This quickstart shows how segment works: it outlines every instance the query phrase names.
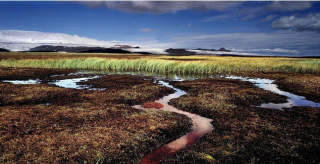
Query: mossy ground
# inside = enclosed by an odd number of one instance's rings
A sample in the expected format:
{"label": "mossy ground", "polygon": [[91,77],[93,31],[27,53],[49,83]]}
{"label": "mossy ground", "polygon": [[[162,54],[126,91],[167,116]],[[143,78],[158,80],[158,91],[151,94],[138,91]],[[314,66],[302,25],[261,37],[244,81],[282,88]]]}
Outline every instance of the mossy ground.
{"label": "mossy ground", "polygon": [[320,102],[320,76],[316,76],[311,74],[294,74],[296,75],[292,75],[286,78],[282,78],[275,81],[275,82],[279,87],[281,89],[298,95],[302,95],[306,97],[306,99],[311,100],[316,102]]}
{"label": "mossy ground", "polygon": [[[171,82],[174,86],[185,90],[187,94],[177,99],[171,100],[171,105],[175,106],[182,109],[196,113],[209,118],[213,118],[213,122],[215,130],[201,138],[200,142],[181,151],[175,155],[166,159],[163,163],[319,163],[320,144],[320,109],[308,107],[295,107],[283,111],[272,109],[257,108],[256,105],[267,102],[281,102],[285,101],[284,97],[275,94],[258,88],[247,82],[242,82],[239,80],[217,79],[199,79],[199,80],[179,82]],[[294,89],[307,91],[313,92],[312,88],[299,87]],[[303,85],[305,81],[301,80],[296,83]],[[318,78],[316,76],[309,79]]]}
{"label": "mossy ground", "polygon": [[[173,90],[156,84],[149,80],[144,80],[145,77],[135,76],[130,76],[114,75],[101,79],[95,79],[94,85],[104,86],[104,83],[108,83],[108,89],[104,91],[81,90],[61,88],[46,84],[31,84],[27,85],[23,84],[18,85],[9,83],[0,82],[0,163],[114,163],[137,163],[144,154],[184,134],[191,126],[190,120],[184,116],[172,113],[160,111],[155,112],[147,111],[142,111],[132,108],[131,105],[146,102],[153,101],[163,96],[173,92]],[[44,77],[58,72],[48,69],[42,72],[37,69],[20,70],[12,69],[1,69],[1,74],[7,74],[1,78],[17,79],[24,75],[23,79],[34,78],[38,74]],[[59,73],[70,73],[70,69]]]}
{"label": "mossy ground", "polygon": [[[162,112],[158,113],[141,111],[133,109],[131,105],[154,101],[160,97],[173,91],[167,88],[158,86],[149,80],[144,80],[131,75],[124,78],[120,76],[108,76],[98,79],[94,79],[87,83],[93,87],[107,87],[107,91],[97,91],[66,89],[50,86],[45,84],[29,85],[16,85],[5,83],[0,83],[1,92],[0,103],[0,137],[0,158],[2,163],[57,163],[66,162],[83,163],[87,162],[92,163],[98,162],[137,163],[143,154],[148,152],[174,138],[188,129],[190,122],[183,116]],[[186,91],[188,94],[172,101],[171,104],[183,110],[189,111],[213,119],[215,130],[201,138],[199,142],[179,152],[161,163],[319,163],[320,145],[319,108],[301,107],[296,107],[282,111],[254,107],[263,103],[272,102],[277,103],[285,101],[285,97],[260,89],[248,82],[226,79],[202,79],[193,81],[175,82],[173,85]],[[190,56],[185,57],[132,55],[106,54],[70,54],[48,53],[1,53],[0,58],[12,65],[20,60],[31,59],[35,62],[47,60],[95,58],[91,60],[120,59],[130,60],[137,59],[154,60],[147,71],[154,72],[163,69],[164,74],[176,64],[191,65],[185,71],[177,70],[178,73],[206,73],[208,67],[201,64],[210,64],[218,63],[211,73],[239,75],[249,77],[254,77],[274,79],[279,88],[305,97],[316,102],[320,100],[319,88],[320,84],[319,71],[319,59],[267,58],[253,58]],[[1,67],[0,72],[0,80],[45,78],[50,75],[59,74],[67,75],[74,70],[49,69],[7,68]],[[65,77],[61,76],[46,79],[53,80]],[[169,63],[168,67],[159,67]],[[41,105],[50,102],[49,106]],[[27,63],[25,67],[33,67]],[[132,79],[128,82],[124,79]]]}

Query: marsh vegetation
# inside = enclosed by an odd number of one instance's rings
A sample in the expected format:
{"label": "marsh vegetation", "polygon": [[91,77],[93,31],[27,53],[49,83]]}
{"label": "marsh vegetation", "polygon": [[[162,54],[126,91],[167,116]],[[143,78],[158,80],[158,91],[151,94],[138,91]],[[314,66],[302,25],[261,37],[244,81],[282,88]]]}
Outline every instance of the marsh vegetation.
{"label": "marsh vegetation", "polygon": [[59,54],[57,58],[54,53],[41,53],[35,56],[31,54],[27,53],[18,54],[2,53],[0,57],[6,59],[1,62],[1,66],[6,67],[52,68],[59,69],[82,69],[103,70],[126,71],[141,71],[159,73],[193,74],[222,74],[249,73],[305,73],[320,74],[320,60],[308,58],[307,59],[299,58],[281,58],[259,57],[226,57],[204,56],[178,56],[174,57],[170,56],[147,55],[117,55],[113,54],[109,55],[97,54],[90,55],[82,54],[77,54],[73,56],[69,54]]}
{"label": "marsh vegetation", "polygon": [[[0,80],[17,80],[40,79],[41,84],[25,84],[17,85],[0,81],[0,163],[59,163],[63,162],[80,163],[138,163],[143,155],[183,135],[190,130],[191,122],[186,116],[160,110],[152,111],[145,111],[136,109],[131,106],[140,104],[148,108],[162,108],[162,104],[153,102],[164,96],[174,92],[174,90],[154,83],[155,78],[151,76],[113,75],[104,76],[80,83],[95,88],[108,88],[104,90],[82,90],[62,88],[49,84],[50,82],[63,79],[85,77],[73,73],[80,69],[86,69],[112,71],[145,71],[150,73],[167,74],[171,73],[182,74],[211,75],[237,75],[273,79],[280,89],[299,95],[316,102],[320,102],[320,59],[303,58],[227,57],[201,56],[165,56],[102,54],[13,53],[0,53]],[[263,103],[286,103],[286,97],[261,89],[249,82],[234,79],[216,78],[201,78],[191,80],[179,81],[170,81],[171,85],[186,92],[186,94],[170,101],[170,105],[182,110],[191,112],[213,120],[214,130],[201,138],[199,142],[180,151],[176,154],[165,159],[161,163],[319,163],[320,145],[320,108],[308,107],[294,107],[281,110],[255,107]]]}

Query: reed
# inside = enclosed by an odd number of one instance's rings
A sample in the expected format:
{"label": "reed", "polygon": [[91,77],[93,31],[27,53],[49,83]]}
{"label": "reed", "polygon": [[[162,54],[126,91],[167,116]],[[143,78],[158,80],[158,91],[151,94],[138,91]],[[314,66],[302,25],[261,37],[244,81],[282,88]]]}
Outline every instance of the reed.
{"label": "reed", "polygon": [[109,70],[118,71],[142,71],[154,73],[165,73],[188,74],[221,74],[244,73],[252,72],[253,73],[303,73],[320,74],[320,59],[292,58],[287,58],[243,57],[224,57],[202,56],[183,57],[161,56],[147,56],[136,59],[118,58],[86,57],[75,58],[39,59],[26,59],[22,60],[12,59],[5,59],[0,62],[0,67],[11,67],[43,68],[77,69]]}

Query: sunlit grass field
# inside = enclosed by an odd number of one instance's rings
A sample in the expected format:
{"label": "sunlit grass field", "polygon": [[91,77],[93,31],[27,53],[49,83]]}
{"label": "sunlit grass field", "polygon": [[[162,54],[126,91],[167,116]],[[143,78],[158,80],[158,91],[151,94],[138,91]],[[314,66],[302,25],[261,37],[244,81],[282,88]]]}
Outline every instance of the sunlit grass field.
{"label": "sunlit grass field", "polygon": [[[248,72],[253,73],[303,73],[320,74],[320,59],[302,58],[291,58],[269,57],[230,57],[208,56],[172,56],[164,55],[114,54],[80,54],[34,53],[18,54],[20,53],[3,53],[1,55],[2,61],[0,62],[0,66],[4,67],[31,68],[49,68],[72,69],[112,70],[115,71],[142,71],[154,73],[166,73],[189,74],[227,74]],[[60,56],[57,59],[56,55]],[[15,56],[21,56],[18,58]],[[34,56],[30,59],[33,54]]]}

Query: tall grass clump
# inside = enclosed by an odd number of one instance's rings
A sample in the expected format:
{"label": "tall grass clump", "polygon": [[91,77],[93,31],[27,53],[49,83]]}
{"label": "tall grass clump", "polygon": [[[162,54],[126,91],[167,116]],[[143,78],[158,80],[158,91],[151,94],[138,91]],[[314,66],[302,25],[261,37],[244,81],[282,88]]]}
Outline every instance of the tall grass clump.
{"label": "tall grass clump", "polygon": [[145,57],[137,59],[120,59],[92,57],[63,59],[27,59],[23,60],[7,59],[1,61],[0,66],[5,67],[18,67],[41,68],[79,69],[105,70],[124,71],[142,71],[154,73],[165,73],[188,74],[225,74],[250,72],[255,73],[305,73],[320,74],[320,59],[280,58],[246,57],[221,57],[205,56],[199,57],[195,56],[193,61],[191,56],[185,57],[173,57],[169,58],[166,56],[153,56],[151,57]]}

